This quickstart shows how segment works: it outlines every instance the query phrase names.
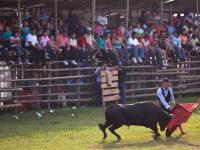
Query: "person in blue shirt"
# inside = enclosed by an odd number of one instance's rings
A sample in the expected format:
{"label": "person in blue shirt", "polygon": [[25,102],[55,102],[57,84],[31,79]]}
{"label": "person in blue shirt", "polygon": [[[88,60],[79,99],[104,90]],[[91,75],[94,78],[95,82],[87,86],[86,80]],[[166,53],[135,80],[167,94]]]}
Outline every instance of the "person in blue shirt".
{"label": "person in blue shirt", "polygon": [[5,40],[10,40],[10,39],[12,36],[12,32],[11,32],[9,27],[7,25],[5,29],[5,30],[2,35],[2,39]]}
{"label": "person in blue shirt", "polygon": [[174,24],[173,26],[173,22],[170,22],[168,26],[167,24],[167,30],[169,35],[173,34],[176,30]]}
{"label": "person in blue shirt", "polygon": [[185,51],[182,47],[181,43],[181,39],[179,38],[178,37],[177,33],[175,30],[171,36],[170,34],[170,45],[173,50],[173,52],[176,56],[177,54],[178,59],[178,63],[180,61],[185,61],[186,59],[186,55]]}

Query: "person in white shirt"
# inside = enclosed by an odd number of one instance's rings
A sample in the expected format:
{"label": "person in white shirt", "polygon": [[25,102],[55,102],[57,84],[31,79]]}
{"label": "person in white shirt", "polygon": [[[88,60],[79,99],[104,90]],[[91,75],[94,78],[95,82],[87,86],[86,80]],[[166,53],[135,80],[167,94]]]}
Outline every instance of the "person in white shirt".
{"label": "person in white shirt", "polygon": [[19,31],[16,31],[14,35],[14,37],[13,35],[10,39],[11,48],[12,48],[17,51],[17,62],[18,64],[22,64],[21,58],[21,54],[23,56],[24,60],[24,64],[30,64],[29,62],[27,49],[24,48],[20,46],[20,42],[21,42]]}
{"label": "person in white shirt", "polygon": [[44,31],[43,35],[40,40],[40,44],[43,49],[45,52],[45,58],[48,59],[53,59],[54,55],[54,54],[53,50],[49,47],[49,42],[50,40],[48,31]]}
{"label": "person in white shirt", "polygon": [[92,55],[92,59],[96,61],[96,59],[98,55],[101,55],[101,51],[100,50],[101,48],[97,42],[92,34],[92,29],[91,27],[87,27],[87,32],[86,36],[85,34],[86,44],[87,42],[86,47],[91,55]]}
{"label": "person in white shirt", "polygon": [[39,44],[36,34],[36,29],[32,29],[31,31],[32,32],[28,34],[26,38],[25,45],[26,46],[29,51],[30,49],[32,61],[37,64],[40,62],[42,62],[43,65],[45,62],[45,52]]}
{"label": "person in white shirt", "polygon": [[[168,113],[171,113],[169,112],[173,109],[172,108],[170,105],[171,102],[173,105],[177,105],[176,104],[172,88],[170,87],[171,83],[169,79],[168,78],[164,78],[162,82],[162,87],[161,87],[157,90],[157,94],[158,100],[160,103],[161,108]],[[185,132],[184,132],[182,127],[180,124],[179,128],[181,132],[181,134],[185,134]]]}
{"label": "person in white shirt", "polygon": [[69,38],[70,50],[70,58],[71,56],[70,60],[71,58],[71,63],[76,66],[78,65],[77,61],[78,63],[78,55],[79,49],[77,43],[76,35],[73,33],[71,36],[70,40]]}
{"label": "person in white shirt", "polygon": [[102,14],[97,17],[97,20],[101,25],[106,26],[107,26],[108,22],[108,18],[104,15],[104,10],[102,10],[101,13]]}
{"label": "person in white shirt", "polygon": [[131,37],[128,38],[127,45],[128,51],[131,55],[132,53],[134,57],[132,58],[133,62],[133,63],[137,64],[139,58],[138,53],[138,48],[139,42],[137,38],[137,36],[135,32],[132,32]]}
{"label": "person in white shirt", "polygon": [[137,33],[138,36],[141,36],[144,32],[145,31],[141,28],[140,24],[137,24],[136,28],[133,29],[133,31]]}

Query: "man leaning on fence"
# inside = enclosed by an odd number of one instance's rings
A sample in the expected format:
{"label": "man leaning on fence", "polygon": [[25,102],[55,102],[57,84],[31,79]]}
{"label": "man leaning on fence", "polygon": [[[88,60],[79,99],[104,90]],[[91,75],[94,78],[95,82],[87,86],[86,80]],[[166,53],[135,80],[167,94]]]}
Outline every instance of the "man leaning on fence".
{"label": "man leaning on fence", "polygon": [[106,71],[107,70],[108,71],[112,69],[109,67],[108,67],[107,63],[102,63],[104,64],[100,67],[99,67],[95,70],[96,82],[96,87],[97,101],[98,106],[102,106],[102,97],[101,82],[101,73],[102,71]]}

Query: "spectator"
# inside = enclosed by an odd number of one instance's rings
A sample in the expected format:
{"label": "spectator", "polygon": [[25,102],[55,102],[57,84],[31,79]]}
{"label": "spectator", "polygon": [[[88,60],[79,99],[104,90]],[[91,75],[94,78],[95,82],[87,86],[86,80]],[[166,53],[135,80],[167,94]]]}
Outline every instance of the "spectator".
{"label": "spectator", "polygon": [[0,49],[2,56],[5,61],[7,65],[11,65],[12,63],[13,62],[9,60],[8,53],[7,49],[4,47],[2,41],[0,41],[1,42],[0,45]]}
{"label": "spectator", "polygon": [[161,49],[157,40],[154,40],[153,44],[152,42],[152,64],[154,65],[158,65],[162,67],[165,67],[163,66],[162,53],[162,49]]}
{"label": "spectator", "polygon": [[126,71],[122,64],[123,63],[117,63],[119,64],[115,66],[115,69],[118,70],[118,81],[120,93],[119,96],[120,94],[120,101],[119,99],[120,104],[125,104],[126,96],[125,92],[126,88],[126,82],[125,84],[126,78]]}
{"label": "spectator", "polygon": [[[131,25],[129,25],[128,29],[126,31],[126,38],[132,37],[131,36],[131,35],[133,31],[133,26]],[[117,34],[116,33],[116,35],[117,35]]]}
{"label": "spectator", "polygon": [[129,39],[128,37],[127,46],[129,53],[133,54],[134,57],[132,58],[133,62],[133,63],[137,64],[139,62],[137,61],[142,62],[142,60],[140,56],[139,55],[138,49],[139,43],[138,38],[137,40],[137,35],[134,31]]}
{"label": "spectator", "polygon": [[112,42],[113,48],[116,49],[120,62],[121,60],[124,65],[126,65],[124,64],[128,65],[130,64],[128,51],[124,43],[123,44],[123,39],[117,34],[112,35],[114,36]]}
{"label": "spectator", "polygon": [[47,59],[51,59],[51,61],[54,57],[54,54],[52,49],[49,49],[48,45],[50,40],[48,31],[44,31],[42,37],[41,35],[41,39],[40,42],[41,46],[45,52],[45,58]]}
{"label": "spectator", "polygon": [[148,61],[150,56],[150,44],[149,37],[150,36],[146,35],[142,38],[142,43],[144,47],[145,51],[145,57],[146,61]]}
{"label": "spectator", "polygon": [[187,36],[187,32],[184,28],[183,32],[179,35],[179,37],[181,40],[181,45],[184,50],[184,53],[185,51],[188,55],[191,50],[192,50],[192,46],[189,42],[188,35]]}
{"label": "spectator", "polygon": [[58,43],[58,47],[61,49],[62,49],[63,60],[63,64],[67,66],[68,65],[69,65],[68,61],[66,60],[69,60],[70,50],[70,45],[69,40],[67,35],[67,31],[63,31],[65,32],[62,32],[57,36],[58,40],[57,38]]}
{"label": "spectator", "polygon": [[167,26],[167,31],[169,35],[173,34],[176,30],[172,21],[168,23],[170,24]]}
{"label": "spectator", "polygon": [[30,28],[28,23],[29,22],[25,20],[23,23],[22,32],[22,36],[21,34],[24,45],[23,43],[24,46],[25,42],[27,36],[30,32]]}
{"label": "spectator", "polygon": [[17,62],[18,64],[22,64],[21,60],[23,56],[24,60],[24,64],[30,64],[29,61],[28,57],[28,53],[27,49],[24,48],[20,46],[21,41],[20,36],[20,35],[19,31],[15,33],[14,36],[13,35],[10,39],[11,47],[12,48],[15,50],[16,50],[17,54]]}
{"label": "spectator", "polygon": [[177,33],[175,32],[174,31],[173,35],[170,36],[170,42],[173,53],[178,56],[178,61],[185,61],[186,58],[185,51],[182,47],[181,43],[181,39],[179,38],[178,37]]}
{"label": "spectator", "polygon": [[71,63],[76,66],[79,64],[77,63],[78,61],[78,55],[80,51],[80,50],[77,43],[76,35],[73,33],[71,36],[69,43],[70,43],[70,49]]}
{"label": "spectator", "polygon": [[108,19],[105,15],[104,10],[101,10],[101,16],[100,14],[97,18],[97,20],[99,23],[100,24],[105,27],[106,27],[108,23]]}
{"label": "spectator", "polygon": [[108,62],[106,63],[110,63],[111,59],[112,60],[115,62],[119,61],[119,60],[116,49],[113,48],[111,43],[111,39],[110,35],[111,37],[110,33],[106,33],[105,38],[105,47],[102,52],[103,58],[104,59]]}
{"label": "spectator", "polygon": [[52,55],[50,52],[50,58],[53,59],[54,59],[54,55],[57,53],[63,52],[61,51],[63,50],[59,48],[57,44],[53,35],[52,36],[51,34],[50,39],[48,43],[48,49],[52,49],[50,51],[54,53]]}
{"label": "spectator", "polygon": [[100,48],[99,44],[97,42],[93,36],[92,33],[92,28],[91,27],[87,27],[87,34],[85,36],[87,45],[86,43],[86,47],[91,55],[92,55],[92,58],[96,61],[97,56],[101,54],[100,50],[97,48]]}
{"label": "spectator", "polygon": [[45,52],[39,44],[36,34],[36,29],[31,29],[31,32],[27,35],[25,45],[26,46],[29,51],[30,49],[32,61],[36,64],[39,64],[37,63],[42,62],[44,65],[45,59]]}
{"label": "spectator", "polygon": [[87,47],[86,35],[86,31],[85,34],[84,32],[80,38],[79,37],[78,45],[80,48],[80,61],[83,62],[84,62],[84,61],[89,59],[89,51]]}
{"label": "spectator", "polygon": [[69,35],[71,35],[76,32],[76,27],[78,23],[79,25],[79,22],[78,17],[74,14],[72,10],[69,10],[69,15],[67,20],[68,26]]}
{"label": "spectator", "polygon": [[140,24],[136,24],[138,25],[133,29],[133,32],[137,33],[137,36],[140,37],[141,37],[144,32],[145,31],[141,28]]}
{"label": "spectator", "polygon": [[9,27],[7,25],[5,29],[5,30],[2,35],[2,39],[6,41],[9,41],[12,36],[12,33]]}

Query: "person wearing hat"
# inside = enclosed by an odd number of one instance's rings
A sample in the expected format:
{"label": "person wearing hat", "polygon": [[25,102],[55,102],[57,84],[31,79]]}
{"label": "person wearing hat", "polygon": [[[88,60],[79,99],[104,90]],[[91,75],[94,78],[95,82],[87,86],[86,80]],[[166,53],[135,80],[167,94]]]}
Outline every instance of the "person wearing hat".
{"label": "person wearing hat", "polygon": [[[173,89],[169,86],[171,86],[171,83],[169,79],[168,78],[164,78],[162,81],[162,87],[161,87],[157,90],[157,94],[158,100],[162,109],[167,112],[168,112],[169,114],[172,109],[172,107],[170,105],[171,102],[174,106],[176,104],[173,92]],[[185,132],[184,132],[182,127],[180,124],[179,128],[181,132],[181,134],[185,134]]]}
{"label": "person wearing hat", "polygon": [[92,28],[91,27],[87,27],[87,34],[85,35],[86,43],[86,47],[89,51],[89,52],[92,56],[93,59],[96,60],[97,55],[101,54],[100,53],[100,49],[99,51],[100,47],[99,45],[92,34]]}

